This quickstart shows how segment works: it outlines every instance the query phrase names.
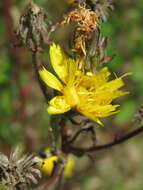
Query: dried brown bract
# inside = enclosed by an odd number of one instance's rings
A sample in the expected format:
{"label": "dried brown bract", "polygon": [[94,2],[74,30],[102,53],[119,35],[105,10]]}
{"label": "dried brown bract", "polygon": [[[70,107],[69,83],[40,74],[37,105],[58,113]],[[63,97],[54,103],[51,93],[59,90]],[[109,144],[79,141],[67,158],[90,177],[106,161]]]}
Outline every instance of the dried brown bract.
{"label": "dried brown bract", "polygon": [[62,23],[62,25],[64,24],[68,24],[72,22],[75,24],[75,31],[74,42],[74,46],[73,51],[74,51],[82,58],[86,56],[86,44],[88,39],[91,34],[95,29],[98,25],[98,17],[100,16],[95,13],[97,12],[94,12],[89,9],[85,8],[85,6],[80,4],[77,9],[76,9],[72,11],[67,15]]}
{"label": "dried brown bract", "polygon": [[9,158],[5,155],[4,154],[0,154],[0,184],[14,187],[18,187],[22,184],[26,186],[27,185],[29,185],[33,183],[38,183],[38,178],[41,178],[41,173],[39,169],[37,168],[34,157],[35,157],[33,154],[29,155],[25,155],[21,157],[21,152],[19,148],[16,148],[14,152],[11,153]]}

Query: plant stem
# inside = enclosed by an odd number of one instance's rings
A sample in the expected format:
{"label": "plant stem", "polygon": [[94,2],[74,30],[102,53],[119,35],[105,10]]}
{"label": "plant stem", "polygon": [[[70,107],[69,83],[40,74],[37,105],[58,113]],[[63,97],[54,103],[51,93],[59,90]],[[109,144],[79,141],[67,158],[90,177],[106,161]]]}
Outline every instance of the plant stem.
{"label": "plant stem", "polygon": [[90,148],[82,148],[74,147],[69,144],[67,144],[68,147],[67,148],[70,152],[75,154],[80,153],[93,152],[102,150],[113,147],[114,146],[122,143],[130,139],[139,134],[143,131],[143,126],[141,126],[141,127],[125,135],[118,139],[112,141],[112,142],[101,145],[89,147]]}

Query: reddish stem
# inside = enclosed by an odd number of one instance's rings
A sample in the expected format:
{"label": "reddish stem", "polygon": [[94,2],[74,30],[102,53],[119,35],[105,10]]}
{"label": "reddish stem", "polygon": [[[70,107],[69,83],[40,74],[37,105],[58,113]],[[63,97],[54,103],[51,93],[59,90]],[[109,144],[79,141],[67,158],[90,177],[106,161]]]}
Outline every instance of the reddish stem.
{"label": "reddish stem", "polygon": [[63,165],[59,164],[58,163],[55,169],[54,173],[47,182],[44,186],[44,188],[47,188],[51,186],[52,185],[56,184],[56,183],[58,180],[63,170]]}

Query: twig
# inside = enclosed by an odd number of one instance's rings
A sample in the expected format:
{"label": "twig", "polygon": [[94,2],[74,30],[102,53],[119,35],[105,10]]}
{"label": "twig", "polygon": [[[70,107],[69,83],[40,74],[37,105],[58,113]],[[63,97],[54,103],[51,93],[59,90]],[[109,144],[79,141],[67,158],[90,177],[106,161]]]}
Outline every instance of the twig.
{"label": "twig", "polygon": [[97,146],[93,146],[88,148],[82,148],[74,147],[69,144],[67,144],[69,151],[75,154],[80,153],[93,152],[109,148],[111,148],[111,147],[122,143],[139,134],[143,131],[143,126],[141,126],[141,127],[127,134],[120,138],[113,141],[109,143]]}
{"label": "twig", "polygon": [[[79,135],[83,132],[91,132],[92,136],[96,136],[95,132],[93,128],[93,126],[90,126],[86,128],[82,128],[79,130],[77,132],[72,138],[70,141],[67,142],[70,143],[70,144],[74,142],[75,142]],[[96,139],[95,137],[94,141]]]}
{"label": "twig", "polygon": [[67,131],[66,120],[63,118],[62,117],[60,124],[60,128],[61,132],[60,130],[61,138],[61,150],[66,154],[70,152],[69,150],[69,146],[67,145],[70,145],[68,141],[68,136]]}
{"label": "twig", "polygon": [[49,187],[50,186],[55,184],[59,178],[61,174],[61,173],[63,170],[63,164],[60,163],[55,166],[56,167],[54,173],[49,179],[45,185],[44,183],[44,189]]}

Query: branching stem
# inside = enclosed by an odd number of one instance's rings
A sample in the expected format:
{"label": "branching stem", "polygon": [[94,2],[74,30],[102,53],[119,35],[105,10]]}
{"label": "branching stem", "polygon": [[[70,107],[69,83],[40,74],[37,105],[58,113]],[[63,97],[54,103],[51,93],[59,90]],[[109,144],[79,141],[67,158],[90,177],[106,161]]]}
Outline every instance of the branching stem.
{"label": "branching stem", "polygon": [[141,127],[125,135],[118,139],[114,140],[111,142],[106,144],[95,146],[94,146],[87,148],[82,148],[74,147],[69,144],[68,143],[69,148],[67,149],[71,150],[69,151],[75,154],[80,153],[93,152],[105,149],[110,148],[114,146],[122,143],[141,133],[143,130],[143,126],[141,126]]}

